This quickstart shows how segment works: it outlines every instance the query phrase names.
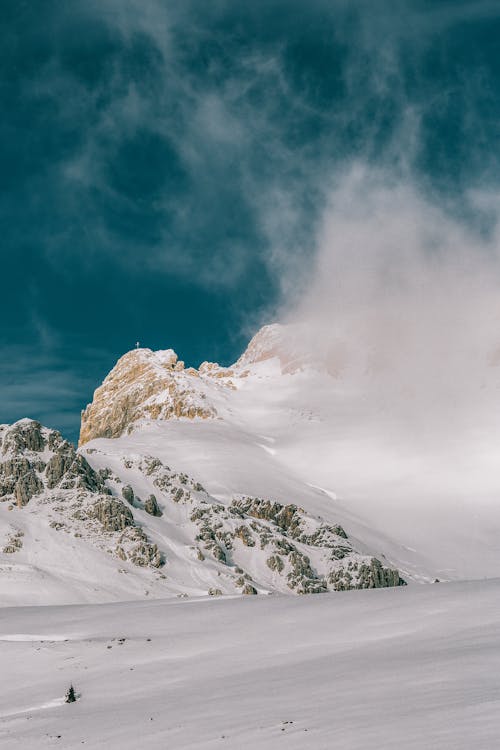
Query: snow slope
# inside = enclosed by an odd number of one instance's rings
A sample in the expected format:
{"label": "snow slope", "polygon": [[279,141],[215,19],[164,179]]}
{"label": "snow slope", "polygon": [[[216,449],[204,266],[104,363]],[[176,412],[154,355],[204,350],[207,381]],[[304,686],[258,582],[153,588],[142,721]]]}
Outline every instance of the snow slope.
{"label": "snow slope", "polygon": [[385,559],[379,560],[336,523],[328,524],[293,503],[280,504],[265,497],[233,495],[222,504],[185,472],[177,472],[149,452],[105,453],[95,447],[85,450],[94,467],[57,433],[30,419],[0,427],[0,580],[0,601],[3,606],[18,604],[48,604],[119,600],[142,597],[254,594],[277,592],[305,594],[347,589],[404,585],[404,581]]}
{"label": "snow slope", "polygon": [[[500,577],[500,467],[495,450],[496,441],[486,442],[485,433],[458,434],[456,444],[426,423],[426,415],[401,425],[401,408],[394,412],[386,401],[368,398],[365,379],[346,377],[338,361],[313,359],[298,329],[275,326],[262,328],[232,369],[205,362],[196,370],[184,367],[173,351],[135,350],[123,356],[96,392],[92,404],[83,412],[80,456],[70,460],[93,469],[92,487],[67,489],[65,476],[49,487],[46,473],[55,457],[35,451],[5,453],[5,440],[22,426],[0,426],[0,442],[5,434],[0,463],[0,601],[1,605],[109,601],[146,597],[248,594],[276,592],[301,593],[369,585],[391,585],[401,577],[408,583]],[[290,519],[296,507],[300,533],[281,526],[274,518],[263,517],[262,507],[240,514],[234,504],[243,498],[257,498],[259,503],[285,505],[284,517]],[[99,527],[97,508],[108,503],[127,517],[126,527]],[[24,500],[25,483],[46,488]],[[336,534],[337,525],[347,532],[348,543]],[[372,567],[374,557],[383,567],[388,573]],[[127,486],[132,496],[126,501],[123,492]],[[151,501],[159,512],[146,510]],[[32,464],[23,475],[25,460]]]}
{"label": "snow slope", "polygon": [[[117,430],[118,419],[107,420],[107,405],[100,412],[101,393],[109,393],[124,362],[155,361],[155,353],[145,350],[124,356],[98,391],[92,409],[94,424],[85,423],[83,451],[94,446],[105,455],[149,452],[199,480],[211,494],[226,503],[234,492],[265,496],[284,502],[293,502],[331,522],[339,522],[374,554],[382,554],[411,580],[455,580],[500,576],[500,463],[496,446],[500,441],[500,419],[490,406],[500,393],[498,370],[490,367],[487,381],[476,384],[478,394],[473,410],[456,408],[455,390],[435,419],[432,401],[424,409],[409,387],[406,380],[389,391],[380,387],[377,371],[359,363],[342,361],[342,352],[326,352],[313,356],[301,327],[272,325],[259,330],[242,356],[230,369],[204,363],[197,372],[190,369],[168,375],[176,384],[168,390],[192,399],[201,392],[210,418],[146,418],[144,409]],[[156,394],[144,400],[148,408],[161,409],[165,397],[160,380],[149,386]],[[129,376],[122,373],[121,392],[136,402],[138,390],[127,387]],[[446,403],[447,397],[445,382],[438,394]],[[104,439],[110,429],[115,439]]]}
{"label": "snow slope", "polygon": [[[344,527],[358,550],[383,558],[389,565],[398,568],[405,580],[431,581],[438,576],[438,566],[429,564],[428,560],[389,537],[382,529],[372,528],[352,513],[330,493],[297,475],[293,468],[281,462],[278,455],[279,447],[266,436],[249,433],[246,429],[226,420],[194,421],[145,422],[129,435],[112,439],[95,439],[79,450],[97,470],[105,465],[123,476],[123,461],[130,457],[152,455],[181,472],[192,473],[211,496],[228,505],[235,494],[263,497],[285,504],[294,503],[328,523],[339,523]],[[147,492],[137,477],[127,474],[126,481],[138,488],[139,494]]]}
{"label": "snow slope", "polygon": [[[423,420],[415,436],[383,402],[366,401],[353,380],[340,377],[332,363],[314,362],[294,332],[274,326],[261,332],[231,370],[206,362],[197,372],[178,363],[175,353],[144,350],[122,357],[84,415],[85,438],[78,453],[57,434],[27,420],[0,428],[0,600],[0,661],[5,689],[0,696],[0,748],[89,747],[116,750],[195,748],[338,750],[493,750],[500,736],[500,559],[499,468],[495,447],[496,415],[491,432],[475,432],[440,446],[441,435]],[[384,586],[377,589],[327,592],[319,596],[282,596],[340,586]],[[71,682],[80,698],[72,705],[62,699]],[[452,581],[433,585],[397,585],[399,573],[409,582]]]}
{"label": "snow slope", "polygon": [[[63,607],[6,608],[0,611],[0,655],[4,688],[0,697],[0,746],[7,750],[53,748],[109,748],[113,750],[153,750],[199,748],[329,750],[402,750],[493,750],[500,735],[500,581],[475,582],[336,593],[312,597],[248,597],[232,599],[150,601]],[[72,681],[81,697],[75,704],[63,704],[63,695]]]}

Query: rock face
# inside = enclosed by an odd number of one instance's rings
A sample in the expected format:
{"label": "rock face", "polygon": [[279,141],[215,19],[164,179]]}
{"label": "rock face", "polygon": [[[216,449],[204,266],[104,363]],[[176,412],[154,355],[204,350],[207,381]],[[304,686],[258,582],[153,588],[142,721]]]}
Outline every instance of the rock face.
{"label": "rock face", "polygon": [[[56,432],[42,427],[39,423],[24,420],[12,426],[0,425],[0,501],[13,510],[5,531],[0,527],[0,551],[12,561],[27,559],[39,533],[22,534],[22,519],[39,517],[51,535],[48,546],[57,545],[59,535],[76,538],[119,561],[121,565],[138,568],[146,586],[153,579],[164,593],[185,592],[217,596],[230,594],[255,595],[267,592],[304,594],[353,589],[405,585],[398,571],[369,555],[360,553],[339,524],[327,523],[308,513],[296,503],[282,504],[267,498],[239,495],[224,504],[209,495],[200,483],[184,472],[175,471],[153,455],[119,454],[112,466],[105,463],[109,457],[93,447],[78,452]],[[75,555],[65,561],[65,571],[71,578],[73,565],[78,565],[79,557]]]}
{"label": "rock face", "polygon": [[130,509],[119,500],[106,497],[94,504],[94,517],[98,519],[106,531],[123,531],[126,527],[134,525],[133,515]]}
{"label": "rock face", "polygon": [[[12,425],[0,425],[0,502],[14,503],[21,509],[30,510],[34,505],[49,506],[50,527],[57,531],[64,530],[97,546],[137,565],[157,567],[163,564],[163,559],[156,545],[152,544],[145,533],[137,527],[132,511],[119,497],[113,497],[105,482],[109,472],[97,473],[89,464],[83,455],[77,453],[73,445],[62,438],[58,432],[45,428],[34,420],[22,420]],[[16,531],[9,536],[2,552],[8,554],[16,553],[23,547],[22,532]],[[128,534],[124,540],[124,531]]]}
{"label": "rock face", "polygon": [[134,503],[135,497],[133,489],[130,485],[125,485],[122,489],[122,495],[125,500],[130,504],[133,505]]}
{"label": "rock face", "polygon": [[138,349],[129,352],[120,359],[99,388],[95,391],[93,400],[82,413],[82,418],[79,445],[83,444],[96,437],[116,437],[131,429],[136,422],[146,419],[193,419],[198,418],[205,419],[215,417],[218,412],[208,399],[210,388],[206,387],[205,380],[213,380],[214,373],[205,373],[206,377],[201,377],[198,371],[191,368],[186,370],[172,350],[154,352],[148,349]]}
{"label": "rock face", "polygon": [[[143,508],[146,513],[157,517],[166,535],[172,528],[173,546],[178,549],[181,538],[189,552],[188,566],[195,581],[212,581],[204,592],[211,595],[238,594],[252,595],[276,591],[295,594],[322,593],[328,591],[405,585],[397,570],[387,566],[375,558],[358,552],[340,524],[328,524],[309,514],[297,504],[282,504],[263,497],[235,496],[229,504],[221,503],[207,493],[201,484],[184,472],[175,472],[156,457],[124,454],[106,482],[113,492],[113,500],[118,491],[126,490],[127,499],[134,491],[132,486],[122,484],[126,476],[138,478],[142,487],[148,484],[156,490],[143,504],[136,493],[133,514]],[[169,553],[139,552],[133,561],[139,566],[143,560],[154,566],[163,554],[167,579],[169,574]],[[139,534],[137,528],[126,526],[122,539]],[[99,461],[99,449],[89,448],[89,459]],[[108,514],[111,518],[121,519],[122,510]],[[109,497],[107,507],[112,507]],[[174,568],[180,564],[176,559]]]}
{"label": "rock face", "polygon": [[153,516],[158,517],[162,516],[162,512],[159,507],[155,495],[151,494],[145,502],[144,504],[144,508],[146,512]]}
{"label": "rock face", "polygon": [[109,438],[118,437],[133,430],[135,425],[142,420],[195,419],[208,419],[217,417],[218,413],[215,403],[220,393],[228,389],[234,390],[239,382],[248,375],[249,368],[271,359],[275,358],[283,373],[293,373],[311,363],[311,356],[304,347],[294,327],[274,324],[262,328],[252,339],[246,351],[232,367],[226,368],[211,362],[203,362],[198,369],[185,367],[173,350],[155,351],[148,349],[134,349],[122,356],[94,394],[93,400],[82,413],[79,446],[83,445],[92,439],[102,437]]}
{"label": "rock face", "polygon": [[[218,560],[228,564],[237,557],[239,549],[252,548],[252,558],[254,562],[260,557],[264,558],[267,566],[275,576],[275,582],[281,581],[280,588],[286,588],[298,594],[321,593],[330,590],[342,590],[406,585],[397,570],[385,567],[379,560],[357,553],[341,526],[322,523],[294,504],[284,505],[261,498],[242,497],[233,500],[229,507],[213,502],[209,505],[201,504],[191,513],[191,520],[200,528],[196,539],[201,545],[202,555],[208,553]],[[253,593],[247,576],[243,575],[238,581],[243,593]]]}

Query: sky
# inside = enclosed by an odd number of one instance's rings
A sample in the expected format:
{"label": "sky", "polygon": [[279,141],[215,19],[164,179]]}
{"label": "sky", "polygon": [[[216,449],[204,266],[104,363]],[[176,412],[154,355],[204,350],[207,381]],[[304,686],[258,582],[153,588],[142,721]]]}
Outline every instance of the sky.
{"label": "sky", "polygon": [[[432,328],[428,299],[438,311],[445,290],[447,315],[441,316],[436,351],[446,339],[458,312],[467,337],[453,336],[449,358],[466,350],[486,324],[488,345],[497,319],[500,80],[500,5],[490,0],[400,0],[377,3],[360,0],[266,0],[240,4],[226,0],[71,0],[5,1],[0,6],[1,173],[0,423],[32,416],[76,440],[81,410],[117,359],[138,342],[153,349],[173,347],[186,363],[195,366],[205,359],[231,364],[260,325],[277,320],[308,318],[319,332],[336,340],[340,317],[345,330],[354,322],[358,340],[373,338],[373,309],[378,332],[385,323],[382,300],[404,312],[402,320],[428,319],[424,325],[404,327],[396,335],[417,342]],[[408,347],[406,361],[415,361],[421,344]]]}

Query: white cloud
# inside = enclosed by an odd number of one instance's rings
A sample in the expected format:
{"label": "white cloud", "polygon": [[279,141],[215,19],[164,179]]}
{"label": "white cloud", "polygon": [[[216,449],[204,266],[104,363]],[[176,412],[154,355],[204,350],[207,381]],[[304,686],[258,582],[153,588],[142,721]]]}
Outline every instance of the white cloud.
{"label": "white cloud", "polygon": [[[316,263],[304,272],[300,289],[282,312],[282,319],[302,325],[302,336],[316,358],[327,362],[335,376],[331,383],[331,402],[320,405],[325,414],[331,412],[338,440],[331,448],[332,462],[342,448],[342,440],[353,440],[349,458],[364,468],[359,478],[350,474],[349,481],[372,496],[395,503],[404,502],[404,496],[420,497],[419,503],[432,503],[441,492],[454,499],[466,492],[470,501],[484,493],[493,499],[500,483],[500,465],[496,456],[500,442],[500,228],[498,203],[492,194],[471,195],[470,202],[476,209],[476,227],[444,209],[430,195],[426,196],[409,180],[396,179],[386,172],[356,165],[336,181],[317,239]],[[336,477],[342,476],[342,464],[339,458]]]}

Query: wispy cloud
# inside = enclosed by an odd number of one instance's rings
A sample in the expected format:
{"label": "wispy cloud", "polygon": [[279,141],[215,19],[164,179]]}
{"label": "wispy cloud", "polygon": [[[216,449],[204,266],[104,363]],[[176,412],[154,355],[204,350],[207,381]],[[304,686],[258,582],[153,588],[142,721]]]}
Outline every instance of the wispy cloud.
{"label": "wispy cloud", "polygon": [[[42,276],[47,266],[59,285],[81,276],[79,332],[83,333],[85,305],[101,305],[103,317],[120,306],[133,307],[137,285],[143,288],[159,278],[178,281],[193,292],[228,296],[234,315],[227,327],[249,329],[273,317],[278,309],[306,311],[309,288],[327,280],[336,285],[340,267],[350,294],[374,294],[399,277],[409,286],[405,269],[417,257],[411,252],[382,252],[385,225],[387,242],[405,245],[403,220],[421,227],[412,239],[414,249],[427,241],[423,226],[431,222],[435,245],[456,236],[459,247],[475,245],[475,230],[493,232],[498,169],[495,135],[499,113],[495,86],[496,58],[492,40],[499,9],[492,2],[371,2],[274,0],[264,3],[197,2],[165,3],[160,0],[92,0],[49,9],[41,24],[34,6],[20,11],[12,71],[22,71],[6,110],[7,129],[3,142],[19,146],[4,176],[14,181],[0,207],[1,218],[13,229],[9,253],[26,253],[37,294],[21,294],[13,317],[11,301],[4,304],[13,324],[29,327],[34,348],[17,354],[37,363],[39,373],[54,371],[37,351],[62,363],[72,329],[58,325],[57,314],[48,315]],[[348,261],[351,256],[377,280],[376,292],[368,275],[357,277]],[[127,326],[153,325],[138,311],[127,318]],[[334,227],[343,227],[352,244],[363,242],[364,250],[348,248]],[[68,388],[91,390],[76,377],[67,378]],[[479,239],[478,254],[491,252],[491,240]],[[398,226],[388,207],[392,201],[402,214]],[[67,356],[77,373],[79,352]],[[436,261],[438,279],[449,261]],[[107,308],[106,287],[114,292]]]}
{"label": "wispy cloud", "polygon": [[[69,252],[88,268],[106,256],[135,273],[156,272],[183,277],[209,287],[232,287],[247,273],[256,259],[273,274],[287,261],[294,275],[297,260],[310,252],[308,240],[328,194],[331,176],[353,158],[434,175],[428,162],[442,146],[431,146],[432,139],[444,139],[443,113],[456,107],[456,147],[461,151],[465,133],[481,129],[484,142],[489,142],[489,126],[476,112],[477,99],[483,101],[490,83],[480,60],[468,69],[460,51],[452,48],[449,29],[494,15],[494,5],[487,2],[428,5],[420,2],[395,3],[376,10],[372,3],[318,2],[300,10],[297,20],[283,18],[284,3],[277,1],[247,10],[220,1],[207,8],[193,1],[177,7],[153,0],[80,4],[78,13],[62,13],[56,28],[62,42],[30,82],[31,94],[58,107],[58,122],[80,122],[80,140],[50,170],[56,185],[58,208],[69,219],[44,239],[47,255],[56,266]],[[77,35],[76,22],[82,23],[97,51],[93,67],[88,65],[86,46]],[[438,66],[435,83],[427,67]]]}

